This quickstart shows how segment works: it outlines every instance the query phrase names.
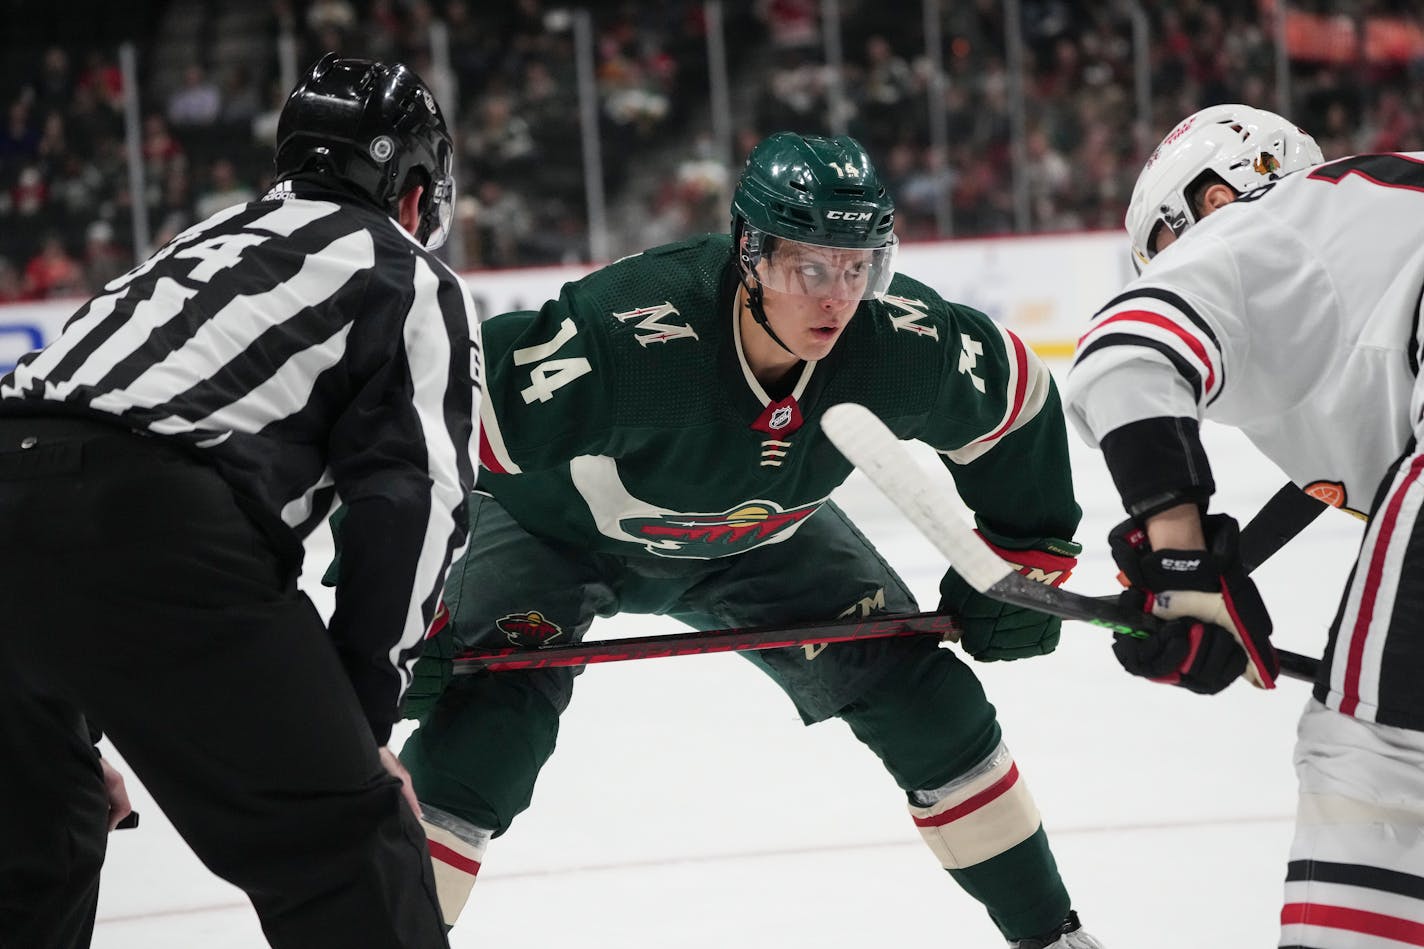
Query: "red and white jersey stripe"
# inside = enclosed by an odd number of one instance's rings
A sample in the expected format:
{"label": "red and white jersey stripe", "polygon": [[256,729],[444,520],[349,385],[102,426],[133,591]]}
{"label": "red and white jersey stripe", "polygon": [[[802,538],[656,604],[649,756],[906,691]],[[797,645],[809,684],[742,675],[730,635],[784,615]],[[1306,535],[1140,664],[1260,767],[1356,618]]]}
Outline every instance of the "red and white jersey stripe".
{"label": "red and white jersey stripe", "polygon": [[506,446],[495,405],[494,398],[488,397],[482,400],[479,419],[478,450],[478,460],[481,467],[499,474],[519,474],[522,470],[512,457]]}
{"label": "red and white jersey stripe", "polygon": [[984,434],[958,449],[941,452],[951,461],[957,464],[967,464],[982,456],[1009,434],[1019,429],[1037,417],[1043,407],[1051,389],[1051,375],[1043,361],[1014,334],[1000,324],[994,323],[994,327],[1002,335],[1009,370],[1005,386],[1005,413],[998,423]]}
{"label": "red and white jersey stripe", "polygon": [[1217,334],[1186,300],[1172,291],[1155,287],[1142,287],[1118,296],[1097,314],[1090,328],[1078,341],[1076,363],[1099,353],[1103,366],[1111,362],[1127,362],[1144,356],[1143,349],[1151,350],[1168,362],[1192,389],[1195,403],[1202,405],[1209,404],[1222,392],[1224,378],[1224,360]]}
{"label": "red and white jersey stripe", "polygon": [[1424,454],[1415,453],[1402,460],[1367,530],[1334,631],[1328,691],[1319,697],[1328,707],[1365,721],[1396,725],[1424,726],[1424,701],[1418,695],[1418,681],[1411,676],[1401,678],[1398,664],[1390,661],[1386,651],[1418,656],[1424,621],[1418,614],[1419,597],[1424,591],[1424,560],[1419,551],[1420,510],[1424,505]]}

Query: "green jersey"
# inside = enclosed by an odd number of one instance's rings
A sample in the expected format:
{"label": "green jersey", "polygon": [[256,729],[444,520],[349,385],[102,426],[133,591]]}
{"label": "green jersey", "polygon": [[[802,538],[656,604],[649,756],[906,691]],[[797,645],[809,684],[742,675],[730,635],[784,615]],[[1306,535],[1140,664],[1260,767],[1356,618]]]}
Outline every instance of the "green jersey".
{"label": "green jersey", "polygon": [[1072,493],[1065,426],[1056,389],[1047,368],[1017,337],[978,311],[945,301],[926,285],[897,274],[884,298],[863,302],[827,358],[794,369],[787,392],[776,398],[755,379],[743,356],[736,312],[737,281],[730,236],[708,235],[624,258],[570,285],[540,309],[498,315],[482,324],[486,393],[482,409],[480,488],[492,494],[527,531],[594,551],[676,558],[716,558],[783,541],[819,509],[853,469],[820,430],[822,413],[839,402],[861,402],[903,438],[923,441],[939,452],[985,535],[1007,547],[1024,547],[1048,538],[1071,538],[1080,514]]}

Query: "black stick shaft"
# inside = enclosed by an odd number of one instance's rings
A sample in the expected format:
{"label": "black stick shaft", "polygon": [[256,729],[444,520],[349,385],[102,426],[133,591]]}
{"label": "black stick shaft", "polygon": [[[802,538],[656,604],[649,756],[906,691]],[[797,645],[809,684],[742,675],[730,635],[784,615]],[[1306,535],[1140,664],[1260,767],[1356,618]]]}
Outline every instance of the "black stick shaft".
{"label": "black stick shaft", "polygon": [[1292,483],[1288,482],[1272,496],[1242,529],[1239,546],[1239,555],[1244,568],[1248,574],[1266,561],[1314,521],[1328,507],[1325,503],[1302,491]]}

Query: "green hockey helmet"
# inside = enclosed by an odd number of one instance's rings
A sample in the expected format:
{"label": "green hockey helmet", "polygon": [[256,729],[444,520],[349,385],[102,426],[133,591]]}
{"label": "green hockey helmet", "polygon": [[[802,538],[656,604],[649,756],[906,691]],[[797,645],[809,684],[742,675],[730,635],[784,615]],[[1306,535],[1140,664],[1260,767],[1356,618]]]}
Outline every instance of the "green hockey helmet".
{"label": "green hockey helmet", "polygon": [[732,228],[742,274],[749,284],[783,293],[863,299],[879,298],[889,286],[898,241],[894,234],[894,204],[862,145],[848,135],[831,138],[778,132],[761,141],[750,153],[732,200]]}

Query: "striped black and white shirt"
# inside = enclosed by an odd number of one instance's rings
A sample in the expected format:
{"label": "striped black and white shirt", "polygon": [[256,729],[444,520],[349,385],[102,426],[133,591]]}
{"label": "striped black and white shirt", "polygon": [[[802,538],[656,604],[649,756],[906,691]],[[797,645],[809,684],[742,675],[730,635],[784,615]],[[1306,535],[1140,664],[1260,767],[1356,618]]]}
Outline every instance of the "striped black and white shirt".
{"label": "striped black and white shirt", "polygon": [[129,428],[180,442],[212,462],[285,553],[299,556],[301,540],[329,514],[338,495],[349,511],[341,526],[343,564],[331,629],[379,740],[386,739],[417,648],[433,614],[446,571],[466,540],[464,501],[473,481],[472,420],[478,411],[479,356],[474,306],[464,282],[377,208],[355,197],[302,182],[282,182],[261,200],[226,209],[189,229],[81,307],[49,346],[25,357],[0,383],[0,412],[74,412],[114,419]]}

